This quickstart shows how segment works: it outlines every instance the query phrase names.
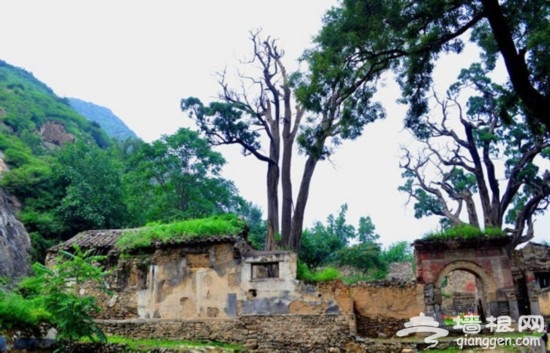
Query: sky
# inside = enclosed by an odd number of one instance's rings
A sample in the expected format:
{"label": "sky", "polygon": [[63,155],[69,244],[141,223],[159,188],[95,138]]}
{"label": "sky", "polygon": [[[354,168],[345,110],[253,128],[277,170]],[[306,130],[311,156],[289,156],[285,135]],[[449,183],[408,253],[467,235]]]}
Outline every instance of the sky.
{"label": "sky", "polygon": [[[181,127],[193,128],[193,124],[180,109],[179,103],[182,98],[194,96],[205,102],[213,101],[219,92],[215,73],[238,65],[239,60],[251,56],[250,31],[261,29],[263,34],[276,38],[285,52],[285,63],[290,71],[298,67],[298,58],[321,27],[323,14],[332,6],[337,4],[337,0],[281,0],[277,1],[257,0],[146,1],[140,0],[5,0],[0,3],[0,59],[30,72],[62,97],[75,97],[109,108],[141,138],[150,143],[164,134],[171,134]],[[304,224],[309,227],[317,220],[324,221],[329,214],[336,214],[342,204],[348,203],[347,221],[356,226],[360,216],[371,216],[384,245],[403,240],[411,241],[438,227],[436,218],[415,220],[412,204],[407,205],[407,196],[396,189],[402,182],[399,166],[400,146],[412,144],[411,135],[401,127],[406,107],[394,103],[399,96],[399,88],[390,78],[386,80],[377,97],[385,106],[387,118],[367,126],[363,135],[357,140],[344,142],[329,161],[321,162],[315,170]],[[265,165],[250,157],[242,157],[238,149],[227,147],[217,148],[228,160],[223,176],[234,181],[242,196],[265,210]],[[458,58],[447,58],[437,73],[442,88],[455,78],[461,65],[456,65]],[[295,169],[294,190],[298,189],[300,170],[298,164]]]}

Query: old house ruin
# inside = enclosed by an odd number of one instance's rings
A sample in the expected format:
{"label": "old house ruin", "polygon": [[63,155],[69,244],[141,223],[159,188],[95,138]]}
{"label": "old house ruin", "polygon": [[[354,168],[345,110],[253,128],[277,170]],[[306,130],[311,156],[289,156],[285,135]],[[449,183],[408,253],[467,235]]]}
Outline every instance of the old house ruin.
{"label": "old house ruin", "polygon": [[[123,232],[119,230],[103,230],[83,232],[49,251],[50,260],[59,249],[70,250],[75,244],[84,250],[95,249],[96,254],[107,256],[106,266],[111,272],[107,280],[113,294],[108,298],[98,292],[93,294],[103,297],[100,302],[104,307],[102,317],[112,319],[171,319],[234,318],[240,315],[286,314],[296,312],[297,308],[318,313],[339,311],[338,306],[332,301],[319,296],[309,287],[296,280],[296,255],[288,251],[253,251],[245,240],[244,234],[214,236],[184,239],[166,244],[158,242],[134,252],[122,254],[116,249],[116,242]],[[82,294],[92,289],[83,287]]]}
{"label": "old house ruin", "polygon": [[[112,295],[93,292],[91,288],[81,288],[81,293],[97,295],[104,309],[98,318],[107,332],[135,337],[168,337],[193,340],[213,340],[240,343],[252,351],[294,350],[298,347],[314,348],[341,347],[348,345],[365,345],[355,337],[392,337],[411,318],[422,312],[441,320],[447,309],[457,305],[470,306],[483,316],[509,315],[515,319],[528,312],[550,318],[550,267],[549,246],[529,244],[509,257],[504,250],[509,240],[505,238],[484,238],[469,240],[418,240],[414,242],[417,279],[409,280],[398,279],[349,285],[338,282],[310,284],[296,280],[297,262],[296,255],[288,251],[253,251],[248,244],[245,234],[222,235],[151,244],[137,251],[121,253],[115,244],[123,232],[118,230],[84,232],[48,251],[50,261],[60,249],[70,250],[73,245],[105,255],[107,268],[111,271],[108,280]],[[476,290],[458,291],[455,303],[446,304],[442,294],[456,271],[463,271],[467,274],[465,282]]]}

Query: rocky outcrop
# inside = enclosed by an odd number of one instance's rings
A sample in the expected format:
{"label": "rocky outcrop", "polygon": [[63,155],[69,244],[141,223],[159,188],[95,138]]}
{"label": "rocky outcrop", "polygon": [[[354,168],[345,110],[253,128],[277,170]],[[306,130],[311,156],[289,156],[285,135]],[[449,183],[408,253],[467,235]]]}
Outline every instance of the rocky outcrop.
{"label": "rocky outcrop", "polygon": [[54,121],[49,121],[44,123],[40,129],[40,134],[42,141],[45,146],[50,148],[54,146],[58,147],[62,147],[65,143],[70,142],[75,142],[75,137],[71,134],[66,131],[65,127],[62,123]]}
{"label": "rocky outcrop", "polygon": [[31,245],[30,238],[22,223],[17,220],[15,215],[16,209],[13,201],[10,197],[4,190],[0,188],[0,276],[12,278],[19,277],[26,275],[30,272],[29,256],[29,252]]}

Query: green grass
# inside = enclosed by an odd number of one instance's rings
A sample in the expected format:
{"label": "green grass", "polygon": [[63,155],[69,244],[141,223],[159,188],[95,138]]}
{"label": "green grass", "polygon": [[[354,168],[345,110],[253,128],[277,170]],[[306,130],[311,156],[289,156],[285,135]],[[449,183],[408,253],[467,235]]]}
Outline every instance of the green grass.
{"label": "green grass", "polygon": [[228,214],[199,219],[195,219],[165,224],[157,224],[151,225],[135,230],[128,230],[124,232],[117,242],[117,247],[123,252],[150,247],[156,241],[163,243],[180,240],[205,238],[213,236],[232,236],[240,234],[245,229],[246,223],[233,214]]}
{"label": "green grass", "polygon": [[440,240],[463,239],[472,239],[479,238],[484,236],[489,237],[498,237],[505,236],[505,234],[502,230],[498,228],[488,227],[483,230],[468,224],[463,224],[442,231],[430,233],[426,234],[422,239],[429,240]]}
{"label": "green grass", "polygon": [[[183,340],[167,339],[153,339],[131,338],[119,336],[108,336],[108,342],[111,343],[125,345],[130,350],[136,350],[136,351],[157,349],[162,348],[188,348],[211,347],[219,347],[230,352],[239,352],[243,350],[241,345],[211,341],[213,342],[196,342]],[[88,339],[83,339],[82,342],[92,342]]]}

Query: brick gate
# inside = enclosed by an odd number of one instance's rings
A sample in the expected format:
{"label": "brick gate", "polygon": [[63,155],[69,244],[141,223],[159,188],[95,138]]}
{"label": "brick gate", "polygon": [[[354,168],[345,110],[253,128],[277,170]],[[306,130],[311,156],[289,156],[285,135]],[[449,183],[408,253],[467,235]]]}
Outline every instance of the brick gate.
{"label": "brick gate", "polygon": [[439,321],[443,321],[441,312],[442,296],[441,289],[444,280],[449,273],[458,270],[466,271],[474,275],[481,284],[481,309],[486,317],[508,315],[516,321],[519,317],[519,313],[512,273],[512,265],[505,248],[511,240],[507,237],[443,240],[437,239],[429,240],[423,239],[414,241],[417,282],[425,284],[424,300],[425,304],[425,313],[434,315]]}

